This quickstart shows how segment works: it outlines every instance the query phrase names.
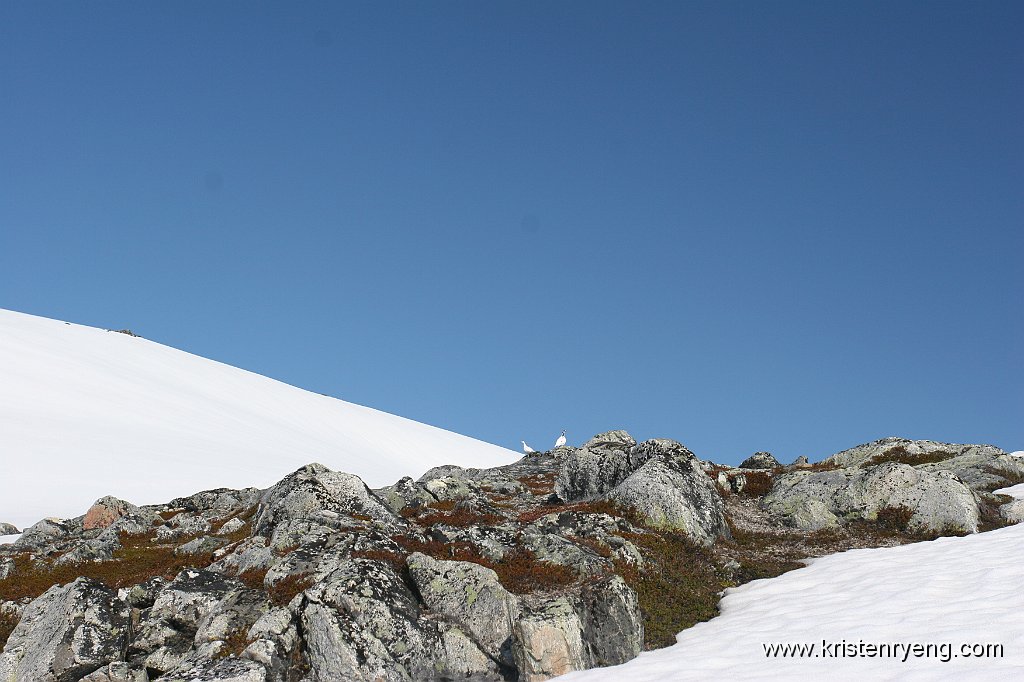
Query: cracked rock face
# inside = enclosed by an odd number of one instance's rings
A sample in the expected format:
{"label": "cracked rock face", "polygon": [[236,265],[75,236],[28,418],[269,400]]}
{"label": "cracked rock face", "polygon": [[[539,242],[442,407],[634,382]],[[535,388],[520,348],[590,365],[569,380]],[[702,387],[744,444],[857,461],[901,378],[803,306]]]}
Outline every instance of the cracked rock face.
{"label": "cracked rock face", "polygon": [[100,583],[86,578],[80,578],[67,585],[53,587],[26,606],[0,657],[0,680],[21,680],[37,682],[73,682],[119,658],[126,643],[130,609],[113,591]]}
{"label": "cracked rock face", "polygon": [[471,562],[436,560],[419,552],[408,556],[407,563],[412,578],[426,606],[458,624],[476,641],[487,655],[506,664],[512,664],[511,649],[513,628],[520,612],[516,598],[502,586],[493,570]]}
{"label": "cracked rock face", "polygon": [[642,617],[635,594],[619,576],[586,585],[580,594],[537,597],[524,600],[524,612],[514,626],[514,653],[521,681],[537,682],[570,672],[601,666],[616,665],[632,659],[642,651],[643,635]]}

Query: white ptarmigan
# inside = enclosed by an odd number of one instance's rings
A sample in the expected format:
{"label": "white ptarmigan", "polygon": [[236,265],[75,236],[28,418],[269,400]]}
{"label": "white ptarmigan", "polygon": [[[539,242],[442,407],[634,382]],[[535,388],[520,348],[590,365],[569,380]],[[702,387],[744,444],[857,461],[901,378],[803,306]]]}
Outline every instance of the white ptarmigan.
{"label": "white ptarmigan", "polygon": [[560,447],[565,445],[567,441],[566,440],[565,431],[563,430],[561,434],[558,438],[555,443],[555,447]]}
{"label": "white ptarmigan", "polygon": [[523,440],[524,441],[521,441],[524,453],[529,454],[535,453],[536,451],[531,447]]}

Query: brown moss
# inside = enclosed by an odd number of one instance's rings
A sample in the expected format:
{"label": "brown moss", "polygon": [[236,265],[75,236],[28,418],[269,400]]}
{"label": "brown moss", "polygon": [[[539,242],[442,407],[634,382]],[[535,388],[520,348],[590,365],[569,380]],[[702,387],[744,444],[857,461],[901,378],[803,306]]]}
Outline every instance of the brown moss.
{"label": "brown moss", "polygon": [[773,484],[773,475],[766,471],[744,471],[745,483],[739,494],[749,497],[762,497],[766,495],[771,491]]}
{"label": "brown moss", "polygon": [[250,643],[247,633],[247,629],[240,629],[232,630],[223,641],[224,645],[217,650],[213,657],[215,660],[230,657],[240,657]]}
{"label": "brown moss", "polygon": [[711,619],[718,614],[719,593],[726,585],[714,568],[710,551],[693,544],[685,535],[673,533],[636,533],[623,535],[640,548],[646,562],[642,568],[617,561],[617,571],[637,594],[645,624],[645,647],[649,650],[674,644],[676,633],[697,623]]}
{"label": "brown moss", "polygon": [[351,553],[351,558],[363,558],[387,562],[401,575],[405,569],[406,565],[406,554],[387,550],[356,550]]}
{"label": "brown moss", "polygon": [[297,595],[312,585],[313,580],[311,575],[303,573],[298,573],[289,575],[275,583],[266,590],[271,601],[278,606],[285,606]]}
{"label": "brown moss", "polygon": [[570,584],[576,580],[577,574],[570,568],[562,565],[540,560],[528,549],[521,547],[515,547],[510,550],[497,562],[487,562],[482,564],[495,571],[501,584],[510,592],[517,594],[524,594],[540,591],[550,591]]}
{"label": "brown moss", "polygon": [[956,456],[954,452],[943,450],[937,450],[930,453],[919,453],[915,454],[908,451],[904,445],[896,445],[874,456],[865,462],[864,466],[873,466],[888,462],[895,462],[910,465],[918,465],[945,461]]}
{"label": "brown moss", "polygon": [[459,527],[490,525],[501,524],[505,520],[499,515],[483,512],[478,512],[464,508],[455,508],[454,502],[444,511],[433,505],[446,505],[450,503],[437,502],[430,505],[422,515],[410,517],[417,524],[427,527],[435,525],[445,525]]}
{"label": "brown moss", "polygon": [[80,576],[97,580],[114,589],[138,584],[157,576],[172,579],[185,568],[206,568],[213,560],[212,554],[178,556],[174,554],[174,546],[153,544],[154,532],[142,535],[131,536],[121,533],[120,538],[122,547],[115,551],[112,560],[62,565],[42,565],[35,562],[26,553],[15,557],[15,571],[5,579],[0,581],[0,600],[16,600],[26,597],[35,598],[54,585],[71,583]]}
{"label": "brown moss", "polygon": [[519,482],[526,486],[530,493],[535,496],[548,496],[554,492],[555,478],[555,474],[535,474],[517,478]]}
{"label": "brown moss", "polygon": [[0,612],[0,651],[2,651],[15,627],[18,625],[19,620],[15,615],[5,612]]}
{"label": "brown moss", "polygon": [[519,523],[531,523],[546,515],[567,512],[572,512],[592,514],[606,514],[613,517],[623,518],[634,525],[641,526],[645,524],[645,520],[633,510],[620,506],[610,500],[594,500],[581,502],[557,505],[544,505],[521,512],[518,516]]}
{"label": "brown moss", "polygon": [[914,513],[912,509],[902,505],[884,507],[877,512],[876,523],[884,529],[895,532],[906,533],[909,531],[909,525]]}
{"label": "brown moss", "polygon": [[268,570],[265,568],[252,568],[243,572],[236,576],[241,582],[251,589],[258,590],[264,590],[264,580]]}

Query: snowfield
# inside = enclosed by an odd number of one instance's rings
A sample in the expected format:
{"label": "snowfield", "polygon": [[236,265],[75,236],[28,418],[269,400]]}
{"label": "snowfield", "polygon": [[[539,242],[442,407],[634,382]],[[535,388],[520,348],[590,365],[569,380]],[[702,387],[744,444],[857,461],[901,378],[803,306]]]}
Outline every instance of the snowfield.
{"label": "snowfield", "polygon": [[[953,680],[1024,681],[1024,523],[994,531],[960,538],[951,537],[894,548],[859,549],[812,560],[807,567],[767,580],[759,580],[728,590],[720,605],[722,615],[680,633],[674,646],[644,654],[623,665],[574,673],[557,678],[566,682],[664,682],[682,680],[787,680],[810,679],[843,680]],[[812,658],[770,657],[765,654],[765,644],[815,644]],[[961,645],[1002,644],[1002,657],[963,657]],[[888,645],[896,657],[854,657],[862,644]],[[934,657],[918,657],[901,645],[934,645]],[[996,491],[1024,498],[1024,484]]]}
{"label": "snowfield", "polygon": [[266,377],[125,334],[0,310],[0,520],[24,528],[47,516],[69,518],[83,514],[97,498],[110,494],[137,504],[161,503],[211,488],[267,487],[304,464],[317,461],[332,469],[358,474],[372,487],[388,485],[407,475],[417,477],[433,466],[451,463],[467,467],[491,467],[516,461],[518,453],[428,425],[300,389]]}

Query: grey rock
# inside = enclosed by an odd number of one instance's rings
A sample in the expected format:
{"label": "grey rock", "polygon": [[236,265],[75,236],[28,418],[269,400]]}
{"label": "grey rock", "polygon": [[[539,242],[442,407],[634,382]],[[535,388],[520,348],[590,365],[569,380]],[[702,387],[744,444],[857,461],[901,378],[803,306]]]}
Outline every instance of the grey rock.
{"label": "grey rock", "polygon": [[934,456],[942,456],[947,461],[958,458],[967,458],[963,462],[969,461],[986,462],[1001,455],[1006,455],[1005,451],[990,445],[953,444],[926,440],[913,440],[896,437],[889,437],[850,448],[825,459],[823,463],[842,468],[857,466],[870,466],[872,459],[883,457],[896,451],[904,453],[909,457]]}
{"label": "grey rock", "polygon": [[223,488],[205,491],[186,497],[174,499],[166,506],[173,509],[182,509],[190,513],[201,515],[208,519],[218,519],[245,511],[253,507],[259,502],[262,491],[255,488],[249,488],[238,490]]}
{"label": "grey rock", "polygon": [[404,477],[393,485],[374,491],[396,514],[406,507],[420,508],[437,501],[436,497],[422,484],[415,481],[410,477]]}
{"label": "grey rock", "polygon": [[747,469],[773,469],[782,465],[771,453],[761,451],[754,454],[746,459],[740,464],[740,468]]}
{"label": "grey rock", "polygon": [[1016,499],[1008,503],[1004,504],[999,507],[999,513],[1001,517],[1005,522],[1015,524],[1024,521],[1024,499]]}
{"label": "grey rock", "polygon": [[244,586],[239,582],[219,574],[198,569],[185,569],[159,593],[127,649],[127,660],[133,664],[162,672],[168,672],[178,667],[184,660],[192,647],[201,622],[212,613],[223,598],[232,592],[243,590]]}
{"label": "grey rock", "polygon": [[250,642],[241,657],[261,663],[271,674],[273,679],[284,679],[293,653],[297,651],[302,642],[292,612],[287,608],[275,607],[267,611],[253,624],[248,633]]}
{"label": "grey rock", "polygon": [[432,610],[459,624],[480,646],[491,657],[512,664],[510,648],[514,622],[520,613],[516,598],[502,586],[493,570],[470,562],[437,560],[420,553],[414,553],[406,559],[410,574],[425,605]]}
{"label": "grey rock", "polygon": [[305,635],[306,652],[310,667],[309,680],[319,682],[338,680],[380,680],[501,679],[497,666],[459,626],[448,621],[432,619],[421,612],[416,599],[389,563],[354,558],[340,564],[337,570],[317,582],[293,602],[300,616],[301,628]]}
{"label": "grey rock", "polygon": [[802,455],[798,457],[794,461],[790,466],[795,467],[803,467],[810,466],[809,460],[806,456]]}
{"label": "grey rock", "polygon": [[252,626],[271,610],[272,606],[265,592],[248,589],[230,591],[211,609],[204,614],[197,623],[194,639],[195,645],[226,640],[236,632],[248,632]]}
{"label": "grey rock", "polygon": [[644,638],[643,619],[636,593],[618,576],[610,576],[595,582],[585,582],[581,591],[578,610],[583,628],[583,639],[587,653],[588,667],[601,667],[621,664],[636,657],[642,650]]}
{"label": "grey rock", "polygon": [[17,528],[17,527],[12,524],[4,522],[0,522],[0,536],[9,535],[13,535],[21,533]]}
{"label": "grey rock", "polygon": [[201,659],[195,662],[189,662],[159,678],[159,682],[268,682],[267,671],[263,665],[250,660],[232,657],[217,660]]}
{"label": "grey rock", "polygon": [[266,570],[279,559],[270,547],[267,539],[261,536],[257,536],[242,541],[230,549],[229,553],[219,557],[217,561],[209,566],[210,570],[230,575],[236,576],[249,570]]}
{"label": "grey rock", "polygon": [[913,513],[909,526],[913,530],[943,531],[951,528],[976,533],[980,516],[977,496],[951,471],[926,471],[904,464],[889,462],[864,469],[854,468],[815,472],[795,471],[778,477],[772,490],[764,499],[765,508],[779,514],[794,526],[810,530],[834,524],[838,519],[848,520],[860,518],[874,520],[881,508],[907,506]]}
{"label": "grey rock", "polygon": [[416,623],[420,613],[415,598],[392,568],[379,562],[356,559],[348,561],[304,593],[300,613],[310,667],[309,679],[319,682],[334,680],[398,680],[415,679],[414,673],[427,663],[421,655],[424,648],[423,637]]}
{"label": "grey rock", "polygon": [[111,662],[120,659],[126,639],[129,620],[129,609],[110,589],[96,581],[80,578],[68,585],[52,587],[25,608],[0,657],[0,679],[39,682],[67,682],[77,680]]}
{"label": "grey rock", "polygon": [[145,669],[137,668],[133,668],[123,661],[111,663],[82,678],[81,682],[151,682]]}
{"label": "grey rock", "polygon": [[645,442],[633,448],[634,454],[644,460],[644,464],[611,491],[607,498],[643,516],[652,527],[679,530],[689,535],[697,544],[712,545],[718,537],[730,537],[724,514],[724,504],[712,481],[704,472],[697,458],[681,444],[670,440],[658,439]]}
{"label": "grey rock", "polygon": [[611,561],[599,555],[592,548],[579,545],[568,538],[554,534],[531,532],[527,529],[524,533],[520,544],[534,554],[539,560],[572,568],[582,575],[597,575],[605,573],[612,569]]}
{"label": "grey rock", "polygon": [[188,512],[181,512],[170,519],[168,524],[158,527],[156,533],[156,541],[163,542],[173,541],[210,532],[212,525],[205,517]]}
{"label": "grey rock", "polygon": [[190,541],[174,549],[175,555],[183,556],[190,555],[211,554],[216,550],[226,545],[227,541],[221,538],[210,536],[201,536]]}
{"label": "grey rock", "polygon": [[91,561],[111,560],[115,551],[121,547],[121,543],[116,535],[110,534],[103,534],[93,538],[87,538],[74,541],[72,547],[55,561],[55,565],[64,565]]}
{"label": "grey rock", "polygon": [[156,576],[144,582],[127,588],[123,588],[118,592],[118,596],[131,606],[138,609],[148,609],[153,605],[160,593],[169,582],[161,576]]}
{"label": "grey rock", "polygon": [[397,530],[404,526],[404,522],[355,475],[332,471],[319,464],[311,464],[297,470],[266,491],[261,498],[260,509],[254,523],[256,534],[267,536],[274,532],[277,526],[287,521],[305,521],[327,528],[338,528],[353,525],[362,517],[377,525]]}
{"label": "grey rock", "polygon": [[624,431],[611,431],[594,437],[580,448],[566,448],[559,461],[560,469],[555,484],[555,491],[559,498],[567,502],[598,497],[610,491],[643,464],[646,460],[647,450],[637,450],[635,440]]}
{"label": "grey rock", "polygon": [[228,535],[245,528],[245,523],[241,518],[233,517],[226,522],[214,533],[217,535]]}
{"label": "grey rock", "polygon": [[48,546],[56,540],[68,537],[72,529],[66,523],[54,518],[48,518],[40,521],[23,531],[20,537],[13,544],[14,549],[23,550],[39,549]]}

